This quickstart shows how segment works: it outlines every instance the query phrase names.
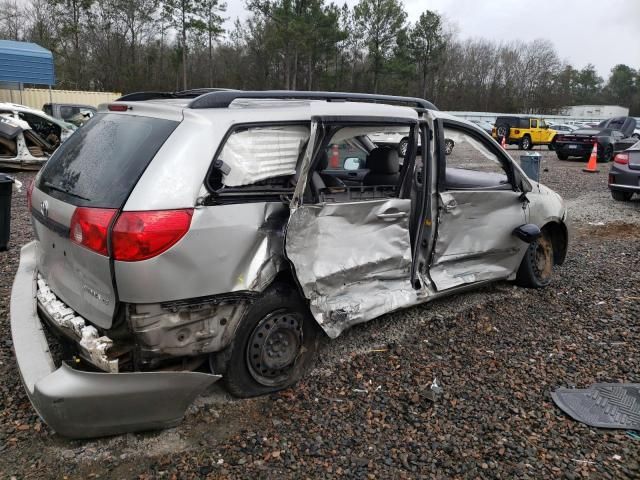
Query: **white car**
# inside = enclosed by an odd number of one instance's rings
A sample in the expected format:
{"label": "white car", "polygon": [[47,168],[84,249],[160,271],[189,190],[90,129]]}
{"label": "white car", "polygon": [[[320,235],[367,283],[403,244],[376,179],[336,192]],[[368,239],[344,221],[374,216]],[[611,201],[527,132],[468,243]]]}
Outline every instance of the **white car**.
{"label": "white car", "polygon": [[6,169],[37,170],[44,164],[54,150],[56,148],[31,129],[30,125],[25,121],[17,119],[5,114],[0,114],[0,168]]}
{"label": "white car", "polygon": [[40,110],[17,104],[0,102],[0,115],[7,117],[11,117],[17,120],[21,120],[28,123],[31,129],[50,144],[56,147],[67,139],[77,128],[76,126],[64,121],[50,116]]}
{"label": "white car", "polygon": [[560,124],[548,123],[549,127],[555,130],[560,132],[569,133],[573,131],[578,129],[579,128],[575,125],[565,124]]}

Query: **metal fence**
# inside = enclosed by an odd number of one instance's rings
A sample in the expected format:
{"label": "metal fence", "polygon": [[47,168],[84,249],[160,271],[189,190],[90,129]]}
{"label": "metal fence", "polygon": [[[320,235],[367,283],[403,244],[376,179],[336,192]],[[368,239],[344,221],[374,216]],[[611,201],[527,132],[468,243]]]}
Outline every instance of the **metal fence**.
{"label": "metal fence", "polygon": [[121,93],[115,92],[102,92],[40,89],[32,88],[26,88],[21,91],[14,89],[0,89],[0,102],[7,102],[20,104],[41,110],[45,103],[66,103],[87,105],[97,107],[99,104],[111,102],[121,96]]}

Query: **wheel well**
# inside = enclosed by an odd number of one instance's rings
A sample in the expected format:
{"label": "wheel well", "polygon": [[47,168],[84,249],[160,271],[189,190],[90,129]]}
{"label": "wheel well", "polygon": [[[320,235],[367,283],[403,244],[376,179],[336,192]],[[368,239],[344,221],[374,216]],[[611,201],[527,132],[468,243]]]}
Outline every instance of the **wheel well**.
{"label": "wheel well", "polygon": [[549,234],[553,246],[554,264],[561,265],[564,263],[566,256],[568,244],[568,234],[566,226],[564,224],[557,222],[550,222],[543,226],[542,230]]}

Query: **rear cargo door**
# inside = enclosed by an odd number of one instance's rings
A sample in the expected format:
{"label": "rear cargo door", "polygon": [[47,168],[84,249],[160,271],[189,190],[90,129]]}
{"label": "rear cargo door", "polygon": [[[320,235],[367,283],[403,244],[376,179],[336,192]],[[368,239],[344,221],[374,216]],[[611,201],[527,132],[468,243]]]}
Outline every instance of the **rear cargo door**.
{"label": "rear cargo door", "polygon": [[[177,121],[125,114],[103,113],[97,115],[60,147],[47,163],[37,178],[33,191],[31,212],[38,245],[37,270],[58,298],[87,320],[103,328],[110,328],[117,304],[117,297],[112,278],[112,271],[109,253],[109,231],[120,209],[146,167],[177,125]],[[89,245],[81,244],[78,227],[72,230],[72,219],[80,210],[90,213],[89,218],[103,218],[104,230],[92,222],[86,231],[96,240]]]}
{"label": "rear cargo door", "polygon": [[410,188],[406,188],[413,178],[405,172],[415,172],[415,148],[418,132],[418,123],[410,124],[410,119],[404,120],[404,125],[411,128],[411,141],[401,174],[397,150],[386,147],[373,149],[367,156],[367,168],[372,172],[363,177],[363,187],[325,186],[322,172],[317,170],[325,148],[342,140],[365,135],[382,125],[368,127],[364,118],[352,126],[343,118],[339,120],[319,119],[312,124],[312,135],[302,165],[300,177],[291,205],[291,212],[286,234],[286,253],[315,318],[329,336],[334,337],[351,325],[369,320],[385,313],[416,303],[418,295],[411,282],[412,257],[411,232],[412,201]]}

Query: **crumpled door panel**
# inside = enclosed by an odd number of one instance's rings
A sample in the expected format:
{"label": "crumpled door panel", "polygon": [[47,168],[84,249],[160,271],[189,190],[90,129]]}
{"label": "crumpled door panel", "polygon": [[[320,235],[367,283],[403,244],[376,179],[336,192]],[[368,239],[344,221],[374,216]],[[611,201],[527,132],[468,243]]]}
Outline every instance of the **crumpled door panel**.
{"label": "crumpled door panel", "polygon": [[440,203],[441,207],[438,230],[430,272],[430,276],[439,291],[469,283],[506,278],[514,273],[520,262],[528,245],[514,237],[511,232],[518,226],[527,223],[527,216],[517,191],[454,191],[440,193]]}
{"label": "crumpled door panel", "polygon": [[411,251],[409,233],[410,199],[381,199],[371,201],[313,205],[303,205],[294,210],[290,216],[286,237],[286,255],[295,267],[295,273],[305,295],[309,300],[312,313],[326,333],[333,338],[352,325],[372,319],[385,313],[417,303],[417,295],[410,283]]}

